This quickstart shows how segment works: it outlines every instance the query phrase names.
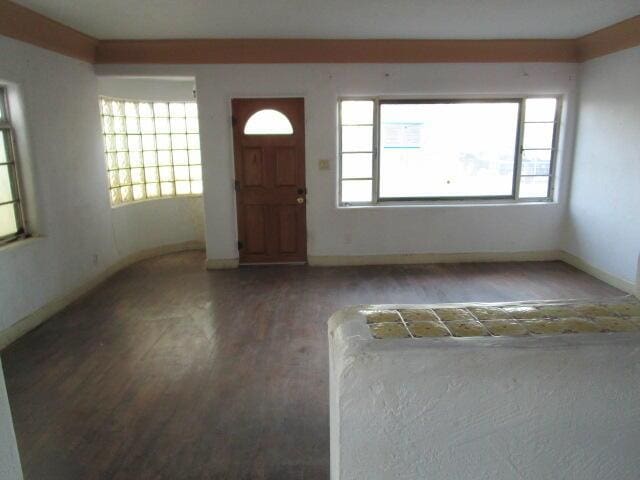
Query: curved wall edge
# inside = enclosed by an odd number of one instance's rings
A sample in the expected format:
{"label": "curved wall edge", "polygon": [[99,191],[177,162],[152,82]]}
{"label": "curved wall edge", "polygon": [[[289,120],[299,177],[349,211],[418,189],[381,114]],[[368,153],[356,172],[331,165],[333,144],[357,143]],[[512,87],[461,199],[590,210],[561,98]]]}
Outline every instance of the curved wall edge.
{"label": "curved wall edge", "polygon": [[100,273],[63,295],[46,304],[0,332],[0,350],[5,348],[19,338],[43,323],[57,313],[89,293],[112,276],[125,268],[143,260],[171,253],[194,250],[205,250],[204,242],[198,241],[188,241],[179,243],[166,245],[143,250],[129,255],[121,259]]}

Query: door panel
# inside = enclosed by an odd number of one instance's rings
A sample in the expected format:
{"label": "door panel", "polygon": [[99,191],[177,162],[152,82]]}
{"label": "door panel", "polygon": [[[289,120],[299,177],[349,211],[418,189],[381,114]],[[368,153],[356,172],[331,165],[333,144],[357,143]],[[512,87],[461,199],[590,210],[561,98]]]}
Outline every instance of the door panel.
{"label": "door panel", "polygon": [[263,255],[267,254],[267,233],[266,229],[268,212],[267,214],[267,207],[259,205],[246,205],[244,209],[244,217],[246,228],[253,233],[247,237],[246,245],[242,247],[249,253],[254,254]]}
{"label": "door panel", "polygon": [[252,147],[250,148],[243,148],[242,152],[243,174],[244,182],[245,186],[262,186],[264,183],[264,168],[262,150],[261,148]]}
{"label": "door panel", "polygon": [[276,186],[297,186],[297,180],[296,169],[297,165],[294,148],[289,147],[282,148],[277,148],[275,158],[275,169],[276,173],[275,178],[275,182]]}
{"label": "door panel", "polygon": [[[306,216],[304,99],[232,99],[236,185],[239,245],[240,263],[273,263],[306,261]],[[293,134],[244,134],[244,127],[248,119],[257,112],[270,109],[282,113],[291,124]]]}
{"label": "door panel", "polygon": [[280,206],[276,208],[277,213],[278,235],[278,253],[283,254],[294,254],[297,250],[297,243],[298,219],[297,208],[294,206]]}

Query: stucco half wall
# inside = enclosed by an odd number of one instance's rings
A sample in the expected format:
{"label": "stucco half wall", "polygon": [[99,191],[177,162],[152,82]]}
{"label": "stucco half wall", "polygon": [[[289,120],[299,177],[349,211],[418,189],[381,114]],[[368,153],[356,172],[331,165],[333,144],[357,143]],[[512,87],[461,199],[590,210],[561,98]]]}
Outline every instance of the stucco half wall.
{"label": "stucco half wall", "polygon": [[640,437],[640,333],[512,337],[393,339],[373,340],[358,307],[336,313],[329,324],[331,435],[331,480],[445,479],[468,480],[537,480],[545,478],[615,480],[636,479],[640,466],[638,447]]}

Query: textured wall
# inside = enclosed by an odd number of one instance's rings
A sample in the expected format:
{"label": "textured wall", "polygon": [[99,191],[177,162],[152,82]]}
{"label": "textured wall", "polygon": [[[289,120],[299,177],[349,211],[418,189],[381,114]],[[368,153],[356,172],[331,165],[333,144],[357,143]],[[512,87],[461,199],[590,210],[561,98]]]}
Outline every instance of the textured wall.
{"label": "textured wall", "polygon": [[372,340],[362,319],[349,321],[350,313],[345,318],[334,318],[330,328],[332,480],[428,479],[433,480],[508,480],[571,479],[626,480],[636,479],[640,464],[637,448],[640,437],[640,383],[640,334],[573,335],[539,338],[514,338],[387,340]]}

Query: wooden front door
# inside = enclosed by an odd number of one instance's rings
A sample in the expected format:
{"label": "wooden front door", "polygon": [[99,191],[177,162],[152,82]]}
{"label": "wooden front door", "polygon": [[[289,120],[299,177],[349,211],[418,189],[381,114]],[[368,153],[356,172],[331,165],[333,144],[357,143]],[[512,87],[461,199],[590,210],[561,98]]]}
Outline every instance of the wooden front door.
{"label": "wooden front door", "polygon": [[306,207],[305,160],[304,98],[288,98],[284,99],[232,99],[233,122],[239,257],[241,263],[281,263],[306,261]]}

